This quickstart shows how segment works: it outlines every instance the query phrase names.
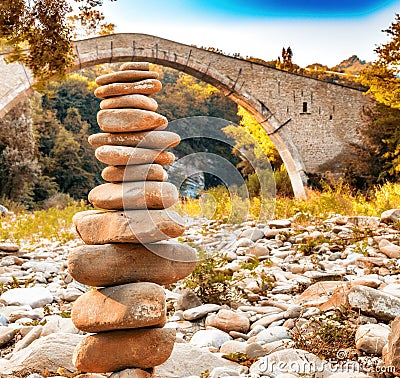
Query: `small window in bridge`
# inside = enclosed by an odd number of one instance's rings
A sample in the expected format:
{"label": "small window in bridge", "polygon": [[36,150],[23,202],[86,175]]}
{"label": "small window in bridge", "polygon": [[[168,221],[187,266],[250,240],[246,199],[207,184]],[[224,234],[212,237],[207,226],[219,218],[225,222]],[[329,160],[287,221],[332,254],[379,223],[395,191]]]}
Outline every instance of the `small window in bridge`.
{"label": "small window in bridge", "polygon": [[333,116],[331,114],[329,118],[331,120],[333,120]]}
{"label": "small window in bridge", "polygon": [[308,112],[308,103],[307,102],[303,102],[303,111],[301,112],[306,113]]}

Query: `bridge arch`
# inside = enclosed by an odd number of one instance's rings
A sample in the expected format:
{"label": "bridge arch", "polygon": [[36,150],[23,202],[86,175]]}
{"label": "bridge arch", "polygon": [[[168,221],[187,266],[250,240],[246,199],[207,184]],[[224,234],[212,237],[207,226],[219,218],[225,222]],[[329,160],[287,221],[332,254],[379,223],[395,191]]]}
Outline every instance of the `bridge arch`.
{"label": "bridge arch", "polygon": [[[129,61],[147,61],[179,70],[193,76],[218,88],[223,94],[242,106],[262,125],[276,147],[287,169],[296,198],[305,198],[305,185],[307,181],[307,173],[320,173],[325,170],[340,171],[341,166],[338,160],[347,147],[346,143],[358,141],[357,127],[362,124],[360,112],[367,100],[360,91],[279,70],[245,60],[231,57],[199,48],[145,34],[125,33],[93,38],[75,42],[76,59],[72,71],[98,64]],[[14,81],[0,99],[0,117],[9,109],[32,91],[31,86],[33,79],[29,71],[19,64],[6,65],[0,61],[0,76]]]}

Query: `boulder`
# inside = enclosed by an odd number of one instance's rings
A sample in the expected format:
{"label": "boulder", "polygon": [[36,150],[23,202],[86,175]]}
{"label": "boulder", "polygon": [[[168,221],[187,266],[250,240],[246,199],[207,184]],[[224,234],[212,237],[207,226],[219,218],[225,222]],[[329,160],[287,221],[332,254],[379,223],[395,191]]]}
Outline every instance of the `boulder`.
{"label": "boulder", "polygon": [[164,288],[153,283],[141,282],[117,286],[110,287],[98,290],[94,289],[80,296],[74,304],[71,315],[74,325],[79,329],[86,332],[100,332],[124,329],[151,327],[161,327],[165,325],[166,321],[166,306]]}
{"label": "boulder", "polygon": [[200,306],[202,304],[200,300],[194,292],[190,289],[184,289],[180,294],[178,298],[175,306],[176,310],[182,310],[184,311],[188,309],[193,308]]}
{"label": "boulder", "polygon": [[376,318],[380,320],[386,321],[394,319],[396,316],[400,316],[400,298],[391,295],[369,287],[356,285],[350,291],[348,295],[348,300],[351,307],[362,312],[362,313]]}
{"label": "boulder", "polygon": [[358,327],[355,337],[356,348],[364,352],[371,354],[378,355],[382,355],[382,351],[383,347],[387,344],[390,331],[390,329],[388,326],[380,324],[364,324]]}
{"label": "boulder", "polygon": [[391,330],[388,339],[388,343],[384,350],[386,349],[386,353],[382,353],[386,368],[395,369],[391,371],[397,376],[400,376],[400,317],[396,317],[394,321],[391,324]]}
{"label": "boulder", "polygon": [[137,182],[125,182],[120,184],[110,183],[100,185],[91,190],[88,196],[89,201],[95,206],[99,208],[114,210],[131,209],[162,209],[170,207],[178,201],[179,197],[178,191],[175,185],[167,182],[147,181],[141,181]]}
{"label": "boulder", "polygon": [[392,259],[396,259],[400,257],[400,246],[397,245],[385,239],[381,239],[379,243],[379,250],[383,253],[388,257]]}
{"label": "boulder", "polygon": [[16,374],[23,373],[27,371],[40,373],[44,374],[50,372],[56,372],[59,368],[63,368],[68,373],[74,373],[76,370],[72,363],[72,358],[73,352],[77,344],[85,337],[81,335],[57,333],[42,337],[34,341],[27,347],[17,352],[12,354],[8,364],[2,371],[3,374]]}
{"label": "boulder", "polygon": [[245,333],[247,333],[250,327],[250,323],[249,318],[242,314],[230,310],[222,309],[216,314],[209,314],[206,319],[205,326],[209,326],[220,329],[225,332],[235,331]]}
{"label": "boulder", "polygon": [[130,210],[122,212],[107,212],[95,210],[90,210],[78,213],[73,218],[73,222],[79,235],[84,242],[91,245],[113,243],[152,243],[163,240],[180,236],[185,230],[183,219],[175,211],[161,210]]}
{"label": "boulder", "polygon": [[79,282],[91,286],[111,286],[143,281],[155,283],[161,285],[169,285],[189,275],[195,267],[197,262],[196,250],[185,244],[166,242],[161,242],[152,244],[116,244],[94,245],[84,245],[73,248],[70,252],[68,258],[68,269],[72,277]]}
{"label": "boulder", "polygon": [[37,308],[42,307],[53,302],[53,296],[49,290],[44,287],[36,286],[29,288],[19,288],[11,289],[5,292],[0,296],[0,300],[3,300],[8,306],[13,305],[28,305],[33,308]]}
{"label": "boulder", "polygon": [[381,221],[388,224],[395,222],[399,219],[400,219],[400,209],[389,209],[391,210],[384,211],[381,215]]}
{"label": "boulder", "polygon": [[175,334],[175,330],[156,328],[149,328],[147,329],[127,330],[104,332],[87,336],[81,341],[75,350],[72,359],[74,364],[78,370],[93,373],[101,373],[112,372],[134,367],[144,369],[150,368],[164,363],[169,357],[174,346]]}
{"label": "boulder", "polygon": [[170,378],[196,376],[199,376],[207,370],[211,371],[217,367],[225,367],[233,369],[241,373],[247,373],[247,368],[241,365],[219,357],[215,354],[210,352],[206,349],[197,347],[186,343],[176,343],[171,356],[165,363],[155,368],[154,374],[154,378]]}

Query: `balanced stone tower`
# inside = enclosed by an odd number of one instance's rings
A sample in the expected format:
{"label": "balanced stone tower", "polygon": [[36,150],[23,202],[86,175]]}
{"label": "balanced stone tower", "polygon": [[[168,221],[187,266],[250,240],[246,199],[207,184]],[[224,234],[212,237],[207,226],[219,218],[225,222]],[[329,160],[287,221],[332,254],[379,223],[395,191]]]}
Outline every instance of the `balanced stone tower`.
{"label": "balanced stone tower", "polygon": [[124,63],[119,71],[98,77],[96,83],[101,86],[94,91],[96,96],[103,99],[98,116],[98,124],[104,132],[90,136],[89,142],[97,148],[95,154],[98,160],[109,165],[102,172],[103,179],[108,182],[93,189],[89,194],[89,200],[94,206],[104,210],[93,210],[77,213],[73,219],[77,232],[86,245],[78,246],[69,253],[68,266],[71,275],[76,281],[94,287],[75,301],[72,311],[72,321],[78,329],[89,333],[75,349],[73,361],[77,369],[83,372],[99,373],[114,372],[129,368],[150,369],[165,362],[171,354],[175,339],[175,330],[161,328],[166,324],[166,302],[164,290],[161,286],[175,282],[191,273],[196,263],[196,253],[190,246],[165,240],[180,236],[184,231],[183,220],[174,212],[166,209],[178,201],[178,192],[175,186],[167,182],[167,175],[163,166],[174,162],[174,155],[164,150],[180,143],[179,135],[164,130],[168,123],[166,118],[156,113],[157,102],[149,96],[161,90],[162,86],[156,71],[150,71],[150,64],[144,62]]}

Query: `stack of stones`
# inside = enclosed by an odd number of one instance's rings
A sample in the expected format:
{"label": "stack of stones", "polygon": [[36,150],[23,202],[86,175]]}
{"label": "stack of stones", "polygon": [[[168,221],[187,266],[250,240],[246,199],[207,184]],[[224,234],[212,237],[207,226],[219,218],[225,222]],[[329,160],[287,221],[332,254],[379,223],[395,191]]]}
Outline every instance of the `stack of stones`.
{"label": "stack of stones", "polygon": [[163,166],[174,161],[174,155],[163,150],[176,145],[181,141],[177,134],[161,130],[165,129],[168,123],[166,118],[156,113],[157,102],[148,96],[162,90],[157,72],[151,71],[149,63],[124,63],[119,71],[98,77],[96,81],[100,86],[95,92],[96,96],[103,99],[98,116],[99,127],[106,133],[92,135],[88,141],[97,148],[95,153],[98,160],[109,165],[102,171],[102,177],[109,182],[93,189],[89,194],[89,201],[101,210],[84,211],[75,215],[73,221],[79,235],[86,244],[70,251],[68,265],[70,274],[76,281],[95,287],[77,299],[73,307],[72,319],[77,329],[90,333],[76,348],[73,359],[78,371],[97,373],[114,372],[129,368],[150,369],[166,361],[172,352],[175,339],[175,331],[162,328],[166,322],[166,303],[164,290],[160,285],[170,284],[188,275],[195,267],[196,254],[192,247],[166,240],[181,235],[184,231],[183,221],[175,212],[165,209],[173,205],[178,199],[177,187],[166,181],[167,175]]}

